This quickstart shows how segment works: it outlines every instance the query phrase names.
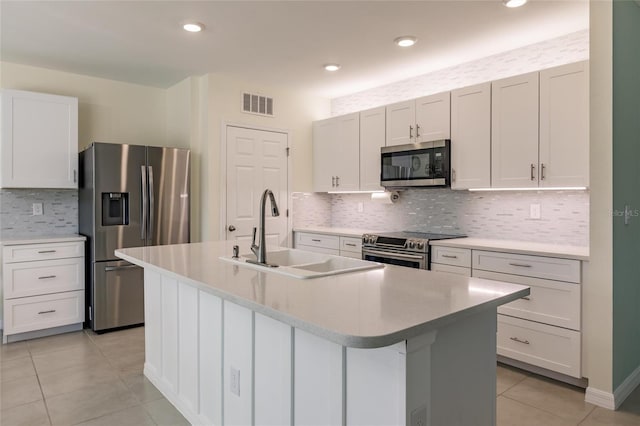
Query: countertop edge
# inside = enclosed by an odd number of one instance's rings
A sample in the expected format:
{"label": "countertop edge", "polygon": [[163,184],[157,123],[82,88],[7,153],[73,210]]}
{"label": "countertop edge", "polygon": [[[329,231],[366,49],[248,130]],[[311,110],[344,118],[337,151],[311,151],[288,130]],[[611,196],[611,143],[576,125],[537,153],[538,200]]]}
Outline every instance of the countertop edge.
{"label": "countertop edge", "polygon": [[254,303],[244,298],[226,292],[158,266],[141,260],[116,250],[115,253],[117,257],[142,267],[147,268],[171,277],[226,300],[250,309],[255,312],[283,322],[290,326],[306,331],[345,347],[368,349],[385,347],[413,338],[451,323],[489,309],[494,309],[503,304],[520,298],[529,295],[530,289],[524,288],[508,295],[468,308],[462,311],[457,311],[425,323],[392,333],[384,335],[368,336],[348,335],[336,332],[299,319],[262,305]]}
{"label": "countertop edge", "polygon": [[72,235],[66,235],[54,236],[56,235],[41,237],[30,237],[12,238],[8,239],[0,240],[0,246],[11,246],[18,245],[35,244],[56,243],[63,242],[86,241],[87,237],[77,234]]}

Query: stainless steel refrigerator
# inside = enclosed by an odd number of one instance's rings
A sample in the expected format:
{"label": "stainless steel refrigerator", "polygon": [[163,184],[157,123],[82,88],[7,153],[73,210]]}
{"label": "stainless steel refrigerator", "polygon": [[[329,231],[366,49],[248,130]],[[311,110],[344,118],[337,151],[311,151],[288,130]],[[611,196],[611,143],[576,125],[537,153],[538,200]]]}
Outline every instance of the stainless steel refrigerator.
{"label": "stainless steel refrigerator", "polygon": [[190,240],[189,216],[190,212],[190,151],[184,149],[102,143],[95,143],[80,153],[79,164],[80,173],[79,188],[79,232],[87,237],[86,270],[86,301],[88,326],[97,332],[144,323],[144,292],[142,268],[116,258],[114,251],[120,248],[186,243]]}

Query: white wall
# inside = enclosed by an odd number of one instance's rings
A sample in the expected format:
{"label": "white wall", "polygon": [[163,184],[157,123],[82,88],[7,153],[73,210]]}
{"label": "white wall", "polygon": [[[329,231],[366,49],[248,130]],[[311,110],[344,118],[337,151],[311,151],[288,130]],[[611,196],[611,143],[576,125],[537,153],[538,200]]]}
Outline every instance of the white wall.
{"label": "white wall", "polygon": [[163,146],[167,143],[165,122],[167,90],[99,78],[6,62],[1,62],[0,67],[0,87],[71,96],[79,98],[79,150],[85,149],[92,141],[140,144]]}
{"label": "white wall", "polygon": [[[308,191],[312,189],[312,121],[328,117],[330,113],[330,99],[309,96],[303,93],[291,91],[281,87],[265,87],[256,82],[245,82],[228,75],[208,74],[208,111],[207,144],[203,147],[201,168],[202,200],[201,208],[202,222],[202,240],[221,239],[220,230],[220,218],[222,203],[220,196],[221,174],[220,168],[221,162],[220,153],[224,123],[229,123],[290,131],[291,160],[293,181],[291,191]],[[274,117],[267,117],[243,113],[241,109],[241,96],[243,92],[257,93],[274,98]]]}
{"label": "white wall", "polygon": [[612,309],[613,291],[613,227],[611,209],[613,205],[612,132],[612,5],[610,0],[590,2],[590,142],[590,197],[590,260],[588,264],[588,272],[583,288],[583,367],[585,376],[589,377],[589,387],[606,392],[612,392],[612,345],[613,313]]}

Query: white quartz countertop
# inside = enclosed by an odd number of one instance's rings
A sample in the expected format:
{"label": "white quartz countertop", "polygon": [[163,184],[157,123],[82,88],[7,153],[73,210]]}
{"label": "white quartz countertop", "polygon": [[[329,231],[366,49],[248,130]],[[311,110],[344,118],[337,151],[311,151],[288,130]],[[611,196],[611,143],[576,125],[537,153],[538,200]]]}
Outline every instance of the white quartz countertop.
{"label": "white quartz countertop", "polygon": [[522,254],[554,257],[589,261],[589,248],[585,247],[561,245],[527,242],[519,241],[501,240],[474,238],[466,237],[468,238],[461,238],[429,241],[431,246],[439,246],[463,248]]}
{"label": "white quartz countertop", "polygon": [[4,238],[0,241],[0,245],[6,246],[13,245],[35,244],[52,243],[66,242],[81,241],[85,241],[86,237],[81,235],[75,234],[69,235],[55,235],[47,236],[29,237],[31,236],[20,237]]}
{"label": "white quartz countertop", "polygon": [[326,227],[304,227],[302,228],[294,228],[292,232],[300,232],[320,234],[327,235],[335,235],[349,237],[356,237],[361,238],[363,234],[371,234],[380,233],[381,231],[377,230],[350,228]]}
{"label": "white quartz countertop", "polygon": [[[449,323],[528,295],[528,287],[520,285],[389,265],[384,268],[304,280],[293,278],[272,272],[264,272],[219,259],[220,256],[231,256],[233,242],[220,241],[201,243],[121,249],[116,251],[117,256],[132,263],[151,269],[250,309],[344,346],[365,348],[384,347],[420,335]],[[241,253],[246,253],[249,247],[241,245]]]}

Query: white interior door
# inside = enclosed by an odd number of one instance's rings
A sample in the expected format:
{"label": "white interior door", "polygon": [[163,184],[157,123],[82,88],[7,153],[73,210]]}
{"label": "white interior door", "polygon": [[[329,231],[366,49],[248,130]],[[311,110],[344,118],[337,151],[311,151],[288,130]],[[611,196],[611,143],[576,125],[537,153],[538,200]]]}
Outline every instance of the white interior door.
{"label": "white interior door", "polygon": [[227,168],[226,187],[226,240],[251,240],[253,228],[259,226],[260,198],[265,189],[269,189],[274,193],[280,212],[278,217],[272,217],[269,199],[267,202],[265,219],[267,245],[286,246],[288,232],[287,225],[288,195],[288,163],[287,158],[288,136],[284,133],[226,126],[226,164]]}

